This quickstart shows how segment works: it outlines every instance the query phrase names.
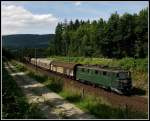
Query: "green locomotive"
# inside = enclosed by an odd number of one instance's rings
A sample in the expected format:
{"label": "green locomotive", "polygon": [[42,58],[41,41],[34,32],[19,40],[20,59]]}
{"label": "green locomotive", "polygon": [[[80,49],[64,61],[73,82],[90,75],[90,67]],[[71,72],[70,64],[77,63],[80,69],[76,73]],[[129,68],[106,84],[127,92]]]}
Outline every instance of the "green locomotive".
{"label": "green locomotive", "polygon": [[121,94],[129,94],[131,92],[132,84],[131,79],[131,75],[129,71],[127,71],[116,69],[113,70],[113,69],[104,68],[88,66],[77,66],[76,73],[76,80],[79,80],[83,82],[87,82],[93,84],[98,85],[105,88],[113,90]]}

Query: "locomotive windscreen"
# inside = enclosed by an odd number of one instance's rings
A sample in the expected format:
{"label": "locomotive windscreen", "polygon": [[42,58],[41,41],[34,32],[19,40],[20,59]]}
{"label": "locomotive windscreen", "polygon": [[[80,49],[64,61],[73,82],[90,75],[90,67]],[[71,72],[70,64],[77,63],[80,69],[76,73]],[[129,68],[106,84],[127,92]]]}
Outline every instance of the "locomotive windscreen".
{"label": "locomotive windscreen", "polygon": [[119,78],[122,79],[127,79],[129,76],[128,72],[120,72],[119,74]]}

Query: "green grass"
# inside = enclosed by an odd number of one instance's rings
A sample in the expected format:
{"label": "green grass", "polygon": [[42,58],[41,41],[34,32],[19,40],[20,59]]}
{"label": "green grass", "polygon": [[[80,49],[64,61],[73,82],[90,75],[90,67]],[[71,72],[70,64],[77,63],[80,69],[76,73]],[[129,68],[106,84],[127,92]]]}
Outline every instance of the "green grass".
{"label": "green grass", "polygon": [[34,78],[38,81],[42,83],[48,88],[53,91],[58,93],[60,95],[65,99],[72,103],[73,103],[85,111],[89,112],[95,116],[96,118],[105,119],[114,119],[112,118],[119,119],[143,119],[147,118],[147,113],[133,111],[132,112],[130,108],[118,108],[114,107],[111,105],[106,101],[102,98],[101,97],[97,97],[90,95],[84,95],[78,90],[74,89],[71,87],[65,87],[64,84],[64,80],[61,79],[57,77],[52,77],[42,76],[37,73],[36,74],[33,72],[29,71],[28,74],[30,77]]}
{"label": "green grass", "polygon": [[59,93],[59,94],[67,100],[72,103],[73,103],[83,110],[89,112],[96,117],[102,119],[134,119],[146,118],[147,116],[147,114],[140,112],[136,112],[132,111],[128,108],[118,108],[114,107],[108,103],[108,102],[103,99],[99,97],[89,96],[90,95],[82,96],[82,94],[77,92],[78,91],[70,91],[71,89],[64,90]]}
{"label": "green grass", "polygon": [[147,95],[148,87],[148,58],[141,59],[127,58],[117,59],[101,58],[93,58],[77,57],[72,57],[56,56],[50,56],[52,57],[48,57],[48,59],[56,60],[58,61],[71,62],[83,64],[95,64],[107,66],[111,68],[111,67],[115,67],[131,71],[131,74],[133,82],[133,86],[137,88],[141,88],[139,89],[144,90],[146,91],[146,95]]}
{"label": "green grass", "polygon": [[42,114],[36,106],[36,104],[28,104],[28,102],[25,96],[22,91],[18,86],[15,81],[3,67],[2,72],[2,118],[5,119],[36,119],[44,118]]}
{"label": "green grass", "polygon": [[42,83],[45,83],[43,84],[47,86],[47,87],[55,92],[60,92],[61,91],[63,87],[63,83],[62,79],[58,78],[50,77],[46,76],[42,76],[34,73],[35,72],[28,72],[28,75],[33,78],[37,80]]}

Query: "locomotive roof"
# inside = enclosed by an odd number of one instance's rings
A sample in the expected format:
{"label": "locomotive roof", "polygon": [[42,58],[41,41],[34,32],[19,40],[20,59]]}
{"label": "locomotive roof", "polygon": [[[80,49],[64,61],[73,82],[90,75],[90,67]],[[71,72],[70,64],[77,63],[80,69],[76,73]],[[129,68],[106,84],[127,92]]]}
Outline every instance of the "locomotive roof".
{"label": "locomotive roof", "polygon": [[75,66],[80,65],[82,64],[72,63],[64,62],[56,61],[52,61],[51,64],[53,65],[62,67],[67,68],[73,69]]}
{"label": "locomotive roof", "polygon": [[128,72],[128,71],[121,69],[115,69],[103,67],[99,67],[97,66],[98,67],[94,66],[88,66],[84,65],[86,66],[77,66],[80,68],[92,69],[102,71],[113,72],[117,73],[118,72]]}

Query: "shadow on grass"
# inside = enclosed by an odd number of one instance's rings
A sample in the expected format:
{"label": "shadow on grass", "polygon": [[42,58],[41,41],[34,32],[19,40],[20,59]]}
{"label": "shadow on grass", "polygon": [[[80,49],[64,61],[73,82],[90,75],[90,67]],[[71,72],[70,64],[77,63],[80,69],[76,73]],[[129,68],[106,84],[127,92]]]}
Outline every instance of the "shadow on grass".
{"label": "shadow on grass", "polygon": [[89,112],[97,118],[104,119],[137,119],[135,118],[140,119],[148,117],[146,116],[148,115],[142,112],[135,112],[131,111],[131,109],[129,107],[125,108],[116,108],[106,104],[102,103],[101,100],[97,99],[93,97],[83,97],[79,94],[71,92],[64,91],[66,92],[62,92],[61,95],[62,96],[67,100],[72,103],[74,103],[79,107],[84,110],[88,111]]}
{"label": "shadow on grass", "polygon": [[93,114],[97,117],[103,119],[115,119],[113,118],[120,119],[137,119],[135,118],[139,119],[146,118],[146,114],[145,114],[138,112],[134,112],[132,111],[131,113],[130,109],[124,109],[118,108],[114,108],[104,104],[96,103],[95,104],[93,103],[91,104],[87,104],[86,107],[91,113],[92,114]]}
{"label": "shadow on grass", "polygon": [[58,92],[62,91],[63,87],[63,83],[64,83],[62,79],[58,78],[51,78],[47,76],[43,76],[37,75],[33,72],[29,72],[28,75],[29,76],[33,78],[42,83],[47,83],[45,84],[46,86],[47,87],[51,90],[58,93]]}
{"label": "shadow on grass", "polygon": [[[44,118],[41,114],[42,114],[37,107],[29,104],[28,103],[26,98],[20,87],[18,87],[18,86],[14,79],[9,75],[8,71],[4,68],[2,70],[3,77],[2,78],[3,89],[2,92],[3,107],[2,110],[2,118],[5,119],[26,119],[31,118],[29,119],[34,119],[39,118],[37,119]],[[3,66],[4,67],[4,63]],[[11,70],[12,72],[12,69]]]}
{"label": "shadow on grass", "polygon": [[81,101],[82,99],[81,100],[81,95],[75,94],[77,95],[70,95],[65,97],[65,99],[69,101],[74,103],[77,102]]}
{"label": "shadow on grass", "polygon": [[137,95],[141,96],[146,94],[146,91],[142,89],[134,87],[132,90],[132,95]]}
{"label": "shadow on grass", "polygon": [[53,91],[58,93],[61,92],[63,87],[58,84],[50,84],[46,86]]}

